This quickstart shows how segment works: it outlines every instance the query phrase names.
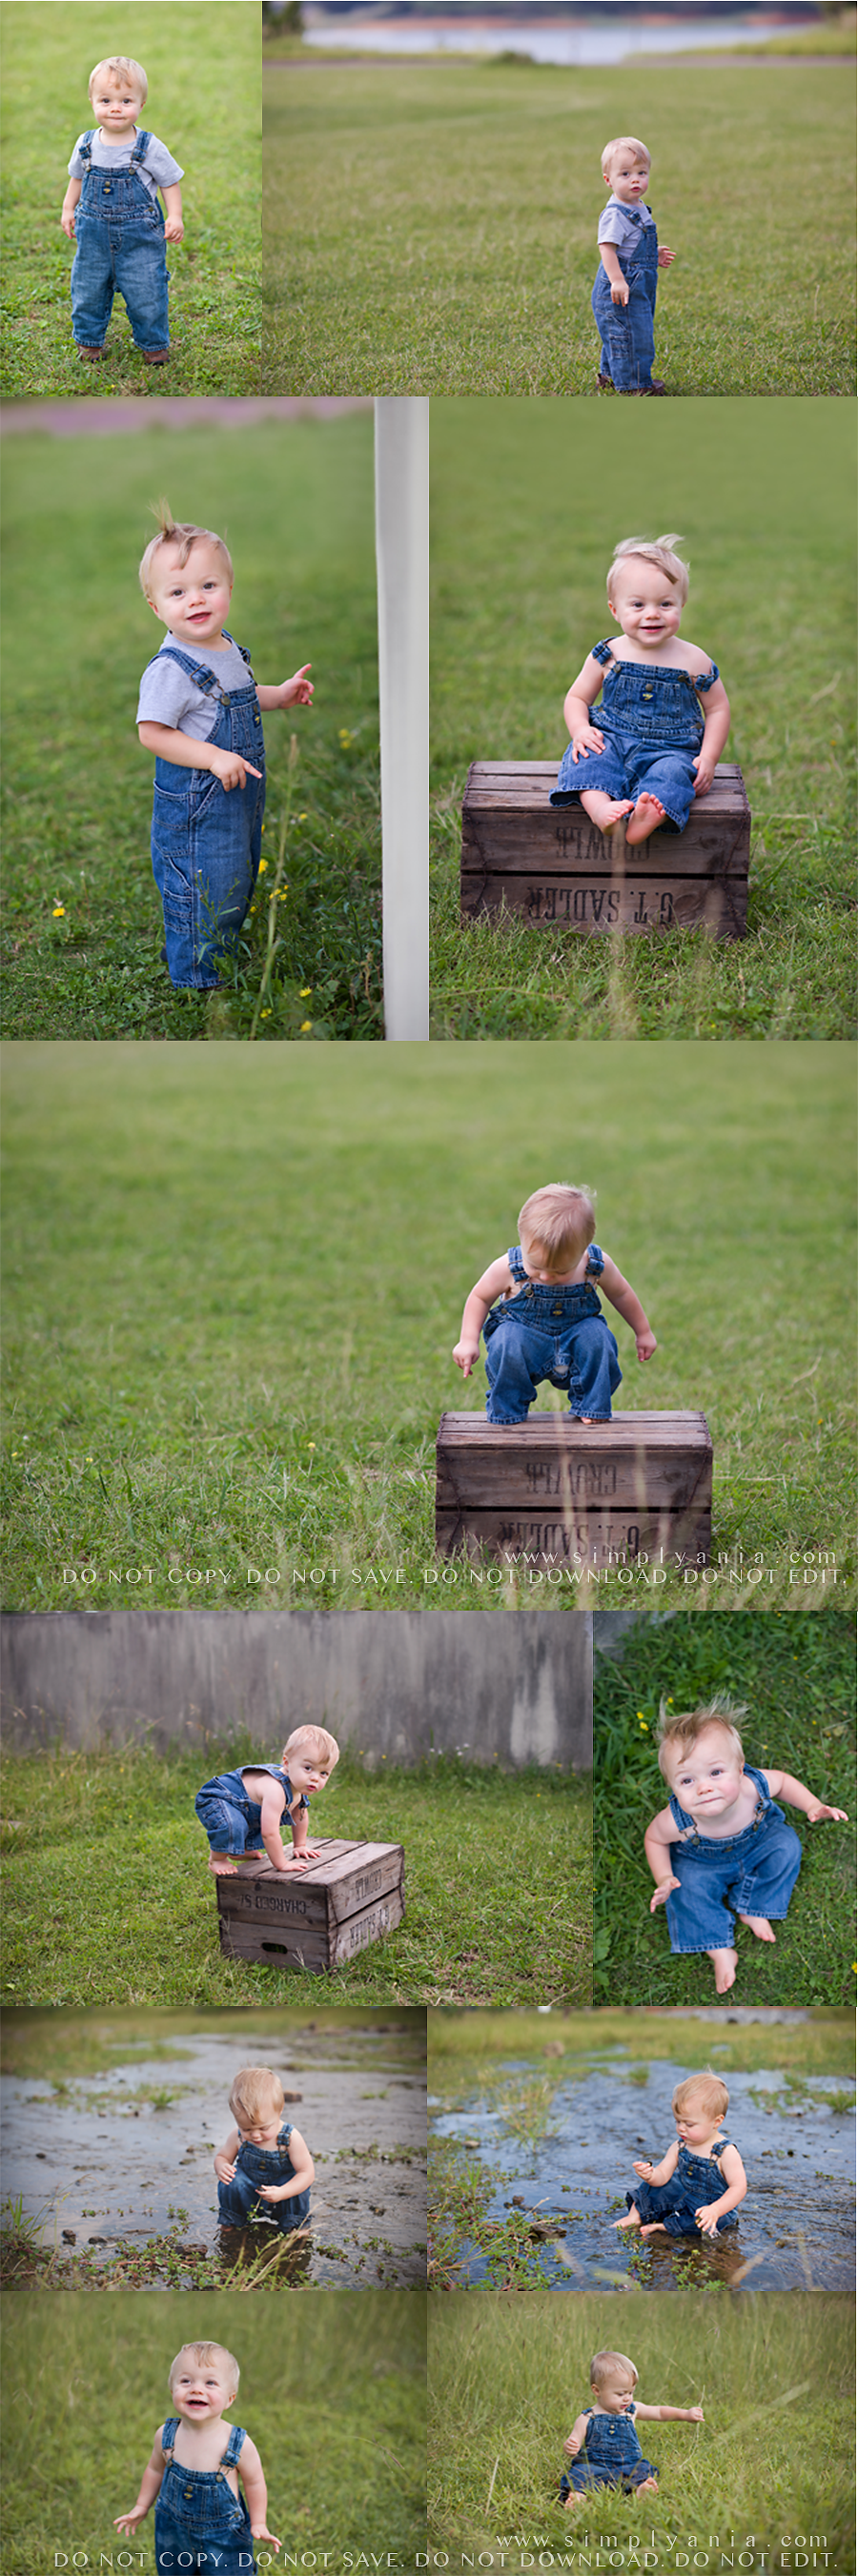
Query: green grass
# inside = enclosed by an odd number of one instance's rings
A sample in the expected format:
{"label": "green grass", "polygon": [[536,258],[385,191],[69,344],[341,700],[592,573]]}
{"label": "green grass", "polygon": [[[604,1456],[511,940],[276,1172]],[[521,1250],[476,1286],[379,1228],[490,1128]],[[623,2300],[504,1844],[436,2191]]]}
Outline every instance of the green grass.
{"label": "green grass", "polygon": [[652,203],[662,237],[678,256],[661,284],[656,322],[657,370],[675,395],[836,395],[852,392],[851,279],[852,98],[848,69],[772,62],[665,63],[572,70],[457,61],[336,64],[307,61],[263,69],[264,242],[263,384],[271,391],[552,395],[594,392],[598,344],[590,306],[605,136],[629,130],[642,134],[653,152]]}
{"label": "green grass", "polygon": [[234,2006],[288,2001],[318,2008],[341,2002],[590,2001],[592,1930],[591,1812],[588,1783],[558,1769],[506,1775],[449,1761],[366,1776],[355,1757],[342,1756],[319,1831],[339,1838],[403,1842],[406,1858],[406,1921],[393,1933],[326,1978],[220,1957],[215,1897],[193,1801],[204,1766],[199,1753],[168,1760],[128,1749],[10,1760],[3,1777],[10,1894],[3,1988],[6,2003]]}
{"label": "green grass", "polygon": [[623,1568],[596,1586],[531,1582],[526,1568],[441,1567],[433,1549],[434,1443],[442,1409],[483,1409],[481,1373],[463,1385],[450,1361],[465,1294],[491,1257],[513,1239],[517,1209],[537,1182],[558,1173],[599,1189],[598,1235],[645,1302],[661,1346],[643,1378],[626,1329],[618,1324],[625,1406],[703,1408],[715,1438],[714,1576],[693,1586],[694,1601],[850,1605],[854,1517],[851,1504],[852,1050],[844,1045],[755,1048],[580,1046],[511,1053],[501,1046],[266,1050],[17,1046],[6,1050],[6,1609],[218,1604],[380,1607],[626,1606],[658,1584],[659,1605],[690,1600],[684,1571]]}
{"label": "green grass", "polygon": [[[156,2021],[151,2011],[134,2011],[126,2002],[119,2013],[41,2009],[4,2009],[0,2031],[0,2065],[4,2074],[51,2081],[58,2096],[68,2092],[68,2078],[79,2081],[132,2065],[135,2059],[187,2064],[192,2053],[181,2045],[187,2035],[199,2036],[203,2027],[198,2010],[159,2008]],[[313,1980],[314,2010],[257,2007],[253,2026],[260,2036],[281,2039],[286,2047],[300,2046],[310,2031],[316,2041],[348,2043],[352,2034],[378,2029],[378,2016],[374,2008],[337,2006],[326,2019],[324,2007],[320,2010],[318,1980]],[[385,2015],[385,2027],[404,2059],[403,2043],[419,2047],[425,2035],[425,2017],[421,2009],[405,2007]],[[204,2034],[235,2031],[233,2009],[206,2013]],[[144,2099],[152,2101],[152,2091],[147,2088]],[[826,2071],[843,2071],[839,2065]]]}
{"label": "green grass", "polygon": [[[221,0],[217,11],[205,10],[201,0],[178,0],[167,16],[156,0],[136,0],[123,14],[121,30],[103,0],[42,0],[37,15],[25,0],[7,0],[4,9],[4,316],[0,385],[4,397],[258,394],[260,381],[260,213],[259,14],[252,0]],[[166,144],[183,168],[184,240],[169,247],[171,359],[166,369],[148,369],[134,348],[124,301],[117,297],[107,338],[107,359],[98,367],[81,364],[72,338],[70,284],[73,249],[59,222],[74,141],[93,123],[87,92],[89,72],[120,41],[148,71],[149,91],[142,122]]]}
{"label": "green grass", "polygon": [[[433,2010],[428,2017],[429,2091],[452,2103],[498,2079],[498,2066],[525,2061],[553,2088],[623,2049],[638,2063],[699,2058],[701,2047],[701,2023],[678,2013],[668,2026],[645,2010],[619,2010],[604,2002],[595,2011],[554,2014],[548,2018],[533,2012]],[[844,2010],[814,2010],[810,2019],[797,2025],[778,2022],[726,2023],[718,2038],[719,2070],[724,2074],[776,2068],[798,2084],[807,2076],[854,2075],[854,2029],[852,2013]]]}
{"label": "green grass", "polygon": [[[595,1682],[596,1814],[595,1995],[615,2003],[677,2005],[715,2002],[712,1968],[705,1955],[672,1955],[663,1910],[651,1915],[652,1879],[642,1846],[646,1825],[666,1802],[667,1792],[657,1765],[655,1743],[660,1700],[671,1698],[677,1708],[700,1705],[717,1690],[750,1709],[740,1728],[747,1761],[757,1768],[787,1769],[825,1801],[854,1813],[854,1749],[855,1645],[851,1622],[830,1612],[820,1617],[739,1615],[728,1620],[683,1618],[631,1632],[621,1659],[598,1657]],[[778,1925],[774,1947],[740,1932],[738,1981],[726,2003],[840,2005],[854,1996],[853,1833],[847,1825],[812,1825],[792,1808],[787,1816],[803,1842],[802,1868],[785,1923]]]}
{"label": "green grass", "polygon": [[[248,1040],[262,984],[271,890],[285,831],[285,901],[274,900],[277,946],[257,1041],[300,1038],[300,1043],[382,1034],[377,675],[371,419],[358,413],[331,421],[161,427],[119,436],[58,438],[39,432],[6,440],[4,581],[7,628],[5,801],[5,1032],[17,1038]],[[164,635],[140,591],[136,566],[154,525],[148,504],[165,491],[176,515],[227,532],[236,573],[230,627],[252,653],[257,678],[270,683],[313,661],[314,707],[265,717],[269,777],[264,870],[231,978],[216,994],[175,992],[160,957],[164,929],[149,856],[153,763],[138,743],[135,720],[139,676]],[[298,744],[297,768],[290,770],[290,740]]]}
{"label": "green grass", "polygon": [[[734,2532],[759,2568],[764,2562],[795,2567],[792,2535],[814,2533],[838,2576],[853,2571],[854,2302],[847,2297],[779,2295],[709,2303],[682,2293],[625,2300],[614,2331],[638,2369],[641,2403],[704,2406],[704,2426],[655,2423],[641,2427],[642,2449],[660,2468],[660,2494],[637,2505],[618,2494],[584,2495],[568,2514],[557,2502],[565,2436],[589,2402],[589,2361],[608,2336],[604,2294],[584,2294],[555,2302],[484,2296],[476,2313],[465,2293],[430,2304],[429,2536],[436,2550],[498,2550],[510,2534],[532,2552],[582,2549],[592,2534],[590,2565],[596,2566],[599,2535],[605,2552],[629,2552],[631,2534],[656,2533],[656,2564],[673,2567],[698,2550],[717,2568]],[[521,2564],[510,2536],[508,2564]]]}
{"label": "green grass", "polygon": [[[626,415],[608,404],[596,416],[575,403],[435,402],[432,406],[432,1026],[438,1038],[838,1038],[854,1032],[854,725],[847,681],[854,611],[843,539],[854,523],[854,423],[844,403],[703,401],[684,414]],[[682,630],[718,661],[731,703],[732,734],[724,756],[741,764],[753,817],[748,936],[733,944],[685,930],[608,940],[485,918],[462,927],[459,910],[460,805],[471,760],[560,758],[566,739],[562,699],[592,642],[614,632],[604,584],[616,542],[633,531],[681,530],[691,565],[691,592]]]}
{"label": "green grass", "polygon": [[[396,2564],[422,2544],[425,2527],[425,2312],[418,2298],[394,2300],[384,2293],[319,2293],[302,2301],[298,2334],[290,2306],[268,2307],[261,2338],[237,2294],[168,2294],[154,2302],[128,2294],[94,2305],[88,2295],[15,2300],[7,2326],[4,2383],[5,2440],[3,2576],[41,2576],[59,2550],[98,2567],[100,2553],[119,2548],[112,2518],[133,2502],[156,2429],[168,2410],[167,2372],[177,2349],[188,2339],[216,2339],[233,2352],[241,2368],[240,2392],[228,2418],[244,2425],[259,2447],[268,2487],[270,2523],[288,2552],[329,2551],[331,2566],[364,2534],[367,2549],[390,2551]],[[134,2562],[154,2558],[151,2514],[133,2545]]]}

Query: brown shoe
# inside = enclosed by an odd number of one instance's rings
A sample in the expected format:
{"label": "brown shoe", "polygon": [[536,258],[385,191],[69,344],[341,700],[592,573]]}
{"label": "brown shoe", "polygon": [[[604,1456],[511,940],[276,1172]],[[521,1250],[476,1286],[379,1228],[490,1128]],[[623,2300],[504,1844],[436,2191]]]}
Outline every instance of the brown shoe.
{"label": "brown shoe", "polygon": [[105,355],[104,345],[91,347],[83,344],[76,344],[80,360],[85,362],[96,363],[104,359]]}
{"label": "brown shoe", "polygon": [[651,379],[650,384],[645,388],[641,389],[646,395],[663,396],[667,395],[668,389],[666,385],[663,381],[655,379]]}
{"label": "brown shoe", "polygon": [[609,375],[599,372],[597,375],[597,390],[601,393],[609,390],[613,391],[613,380]]}
{"label": "brown shoe", "polygon": [[159,350],[152,352],[142,352],[144,363],[152,366],[167,364],[170,354],[169,350]]}

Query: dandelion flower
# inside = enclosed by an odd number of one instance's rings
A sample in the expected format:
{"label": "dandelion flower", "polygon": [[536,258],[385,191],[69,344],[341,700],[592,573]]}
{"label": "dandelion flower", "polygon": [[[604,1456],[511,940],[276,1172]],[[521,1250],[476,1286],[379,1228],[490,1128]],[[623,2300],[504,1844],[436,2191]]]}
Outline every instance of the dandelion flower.
{"label": "dandelion flower", "polygon": [[53,908],[53,918],[64,917],[65,911],[65,907],[60,904],[56,904]]}
{"label": "dandelion flower", "polygon": [[306,811],[299,814],[297,818],[298,822],[302,822],[307,819],[308,819]]}
{"label": "dandelion flower", "polygon": [[308,1032],[312,1029],[312,1021],[308,1019],[301,1024],[299,1032],[301,1034]]}
{"label": "dandelion flower", "polygon": [[300,998],[308,998],[312,991],[312,987],[300,988]]}
{"label": "dandelion flower", "polygon": [[266,857],[261,857],[259,863],[259,867],[258,874],[266,871],[268,867],[268,862]]}
{"label": "dandelion flower", "polygon": [[260,1017],[264,1019],[271,1016],[271,1008],[269,1007],[262,1010]]}

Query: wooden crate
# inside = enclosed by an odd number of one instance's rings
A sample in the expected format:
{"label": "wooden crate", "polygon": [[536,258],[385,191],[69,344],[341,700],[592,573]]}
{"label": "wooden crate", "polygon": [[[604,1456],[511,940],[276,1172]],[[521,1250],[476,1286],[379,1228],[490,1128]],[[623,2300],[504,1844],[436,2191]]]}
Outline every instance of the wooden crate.
{"label": "wooden crate", "polygon": [[751,815],[739,766],[719,763],[710,795],[694,803],[685,831],[680,836],[658,832],[630,850],[621,832],[605,838],[579,806],[553,807],[548,800],[557,778],[557,763],[473,763],[468,776],[462,816],[461,905],[463,919],[506,909],[538,927],[568,926],[584,935],[703,925],[719,938],[740,938],[746,931]]}
{"label": "wooden crate", "polygon": [[235,1875],[216,1877],[221,1952],[277,1967],[322,1973],[332,1971],[395,1928],[404,1917],[404,1852],[401,1846],[329,1839],[319,1843],[320,1857],[298,1873],[275,1872],[266,1857],[240,1864]]}
{"label": "wooden crate", "polygon": [[617,1412],[611,1421],[585,1426],[565,1415],[536,1412],[523,1425],[492,1425],[478,1413],[446,1413],[441,1417],[436,1450],[436,1545],[443,1555],[488,1553],[501,1560],[521,1555],[541,1567],[587,1565],[602,1569],[643,1559],[666,1564],[680,1554],[696,1565],[709,1563],[711,1544],[712,1441],[702,1412]]}

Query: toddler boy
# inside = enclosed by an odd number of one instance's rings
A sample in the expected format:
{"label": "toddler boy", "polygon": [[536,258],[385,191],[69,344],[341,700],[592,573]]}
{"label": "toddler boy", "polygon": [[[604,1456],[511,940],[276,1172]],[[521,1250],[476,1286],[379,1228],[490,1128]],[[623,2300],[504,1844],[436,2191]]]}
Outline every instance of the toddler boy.
{"label": "toddler boy", "polygon": [[666,385],[651,375],[654,352],[653,321],[657,289],[657,270],[673,263],[675,253],[659,246],[654,218],[644,200],[651,167],[649,149],[637,139],[627,136],[610,140],[602,154],[602,175],[610,193],[597,228],[600,264],[590,301],[602,340],[598,380],[600,392],[612,388],[620,394],[665,395]]}
{"label": "toddler boy", "polygon": [[[324,1789],[340,1754],[335,1738],[322,1726],[304,1725],[292,1731],[279,1764],[251,1764],[214,1777],[198,1791],[194,1806],[210,1842],[209,1869],[216,1875],[236,1873],[236,1855],[265,1851],[273,1868],[281,1872],[302,1867],[321,1855],[307,1843],[309,1798]],[[285,1815],[291,1829],[292,1847],[287,1854],[280,1830]]]}
{"label": "toddler boy", "polygon": [[[146,72],[132,57],[116,56],[97,64],[89,79],[89,95],[96,126],[79,136],[69,166],[70,178],[60,217],[63,230],[77,244],[71,275],[73,333],[81,360],[94,363],[104,358],[104,342],[117,289],[125,300],[135,344],[148,365],[166,364],[169,353],[168,290],[165,243],[182,241],[181,168],[163,143],[136,124],[149,90]],[[159,187],[164,197],[166,221],[157,200]]]}
{"label": "toddler boy", "polygon": [[235,2077],[228,2100],[236,2123],[214,2161],[221,2225],[242,2226],[253,2215],[266,2218],[284,2234],[290,2234],[310,2216],[310,2186],[314,2179],[313,2159],[301,2135],[284,2117],[284,2091],[278,2076],[265,2067],[245,2067]]}
{"label": "toddler boy", "polygon": [[656,1884],[649,1911],[665,1903],[672,1951],[685,1954],[705,1952],[714,1966],[717,1993],[726,1993],[736,1980],[737,1952],[733,1942],[734,1914],[760,1941],[775,1942],[772,1921],[784,1920],[801,1864],[801,1842],[775,1801],[780,1796],[812,1821],[847,1821],[845,1812],[825,1804],[787,1771],[757,1769],[746,1763],[736,1721],[748,1711],[717,1694],[707,1705],[685,1713],[662,1707],[658,1761],[671,1792],[670,1803],[648,1825],[643,1845]]}
{"label": "toddler boy", "polygon": [[466,1379],[478,1357],[481,1331],[486,1344],[487,1416],[491,1423],[524,1422],[542,1381],[568,1392],[570,1414],[584,1424],[611,1419],[611,1397],[621,1382],[616,1340],[608,1328],[595,1289],[596,1280],[635,1334],[638,1360],[644,1363],[658,1346],[638,1297],[610,1258],[593,1241],[596,1214],[590,1192],[572,1185],[549,1184],[531,1194],[518,1216],[520,1243],[489,1265],[466,1299],[460,1337],[452,1356]]}

